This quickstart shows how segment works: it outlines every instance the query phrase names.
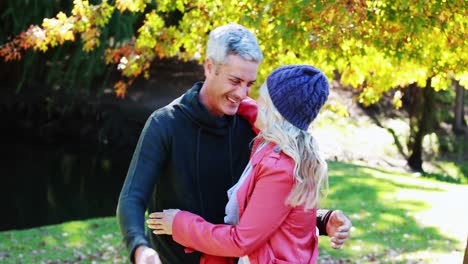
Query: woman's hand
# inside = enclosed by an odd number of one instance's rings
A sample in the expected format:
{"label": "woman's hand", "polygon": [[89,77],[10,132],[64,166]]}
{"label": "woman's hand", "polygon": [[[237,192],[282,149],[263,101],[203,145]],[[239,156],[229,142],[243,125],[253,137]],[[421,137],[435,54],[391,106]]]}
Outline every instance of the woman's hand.
{"label": "woman's hand", "polygon": [[176,214],[181,210],[178,209],[170,209],[166,210],[163,210],[163,212],[158,212],[152,213],[149,215],[149,219],[147,220],[148,228],[152,229],[154,234],[159,235],[163,234],[172,235],[172,224]]}

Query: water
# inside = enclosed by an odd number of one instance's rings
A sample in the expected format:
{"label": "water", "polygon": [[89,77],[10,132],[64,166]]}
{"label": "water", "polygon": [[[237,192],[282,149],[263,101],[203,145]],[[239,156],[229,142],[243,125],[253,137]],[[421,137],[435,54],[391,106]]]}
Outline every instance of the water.
{"label": "water", "polygon": [[53,224],[71,220],[75,220],[106,216],[114,216],[119,195],[133,151],[133,146],[122,147],[113,149],[103,144],[91,144],[83,145],[78,142],[65,144],[52,144],[28,142],[23,139],[3,137],[0,161],[1,176],[0,189],[0,201],[1,207],[0,230],[21,229]]}
{"label": "water", "polygon": [[[98,98],[82,100],[78,97],[74,103],[63,103],[60,98],[49,105],[46,99],[50,94],[50,87],[39,85],[22,90],[20,94],[13,92],[6,93],[6,89],[0,90],[0,149],[0,230],[21,229],[53,224],[74,220],[115,215],[118,198],[135,147],[140,133],[147,118],[154,110],[167,104],[184,92],[203,77],[203,68],[195,63],[184,63],[163,60],[155,65],[153,76],[158,78],[135,83],[129,91],[125,99],[116,98],[112,93]],[[68,112],[62,111],[67,105]]]}

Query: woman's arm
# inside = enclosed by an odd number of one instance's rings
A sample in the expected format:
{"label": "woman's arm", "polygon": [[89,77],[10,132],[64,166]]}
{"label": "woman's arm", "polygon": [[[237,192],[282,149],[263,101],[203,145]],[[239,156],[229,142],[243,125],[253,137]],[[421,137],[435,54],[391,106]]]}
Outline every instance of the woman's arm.
{"label": "woman's arm", "polygon": [[257,134],[259,133],[259,129],[255,127],[255,123],[257,116],[258,110],[256,101],[249,97],[248,98],[242,101],[241,102],[238,109],[237,114],[244,118],[245,119],[249,122],[254,132]]}
{"label": "woman's arm", "polygon": [[[331,240],[332,246],[334,248],[340,248],[346,241],[349,237],[349,233],[352,226],[351,222],[347,216],[340,211],[336,211],[325,209],[320,209],[317,213],[316,223],[319,230],[319,234],[325,236],[329,236]],[[247,120],[250,124],[255,133],[258,134],[260,130],[255,127],[255,122],[257,117],[258,111],[256,101],[251,98],[247,98],[240,103],[237,114]],[[327,232],[328,229],[331,232]]]}
{"label": "woman's arm", "polygon": [[284,203],[291,190],[293,185],[292,169],[284,164],[276,164],[274,158],[268,158],[267,165],[262,164],[258,171],[259,175],[251,197],[245,211],[240,218],[239,223],[235,226],[221,224],[215,225],[208,222],[199,216],[185,211],[172,211],[173,223],[170,215],[164,221],[165,215],[161,217],[163,213],[159,213],[152,214],[154,218],[158,214],[160,219],[152,219],[148,220],[149,228],[156,229],[155,234],[172,234],[175,241],[185,246],[208,254],[221,256],[236,257],[247,255],[265,243],[269,238],[277,229],[288,215],[291,208]]}

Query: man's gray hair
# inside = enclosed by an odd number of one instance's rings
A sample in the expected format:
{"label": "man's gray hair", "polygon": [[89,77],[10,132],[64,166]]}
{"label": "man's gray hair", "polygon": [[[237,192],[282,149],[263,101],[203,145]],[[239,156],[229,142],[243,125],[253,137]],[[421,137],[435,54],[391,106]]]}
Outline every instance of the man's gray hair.
{"label": "man's gray hair", "polygon": [[209,39],[207,45],[207,56],[205,57],[212,59],[216,65],[224,64],[225,58],[229,55],[238,55],[247,60],[255,61],[259,63],[264,59],[258,43],[257,39],[253,33],[245,27],[235,23],[230,23],[225,25],[217,27],[210,32]]}

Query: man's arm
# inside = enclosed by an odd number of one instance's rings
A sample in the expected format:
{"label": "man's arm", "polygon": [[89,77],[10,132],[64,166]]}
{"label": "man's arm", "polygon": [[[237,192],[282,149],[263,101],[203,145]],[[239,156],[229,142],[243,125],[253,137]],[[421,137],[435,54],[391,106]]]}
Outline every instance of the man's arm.
{"label": "man's arm", "polygon": [[147,204],[156,183],[159,178],[162,165],[166,156],[165,139],[162,126],[158,126],[158,123],[163,123],[158,120],[157,112],[155,112],[148,119],[143,129],[134,153],[132,159],[123,187],[121,191],[117,208],[117,217],[121,232],[126,246],[130,254],[130,261],[135,262],[135,252],[138,246],[143,246],[150,247],[150,244],[145,234],[145,222],[144,215],[147,208]]}
{"label": "man's arm", "polygon": [[319,231],[319,235],[324,236],[328,236],[326,229],[326,226],[329,220],[330,216],[333,211],[334,210],[322,209],[318,209],[317,212],[317,227]]}
{"label": "man's arm", "polygon": [[338,210],[333,210],[321,209],[317,211],[317,226],[319,230],[319,235],[328,235],[333,248],[338,249],[346,242],[349,237],[352,225],[351,221],[342,211]]}

